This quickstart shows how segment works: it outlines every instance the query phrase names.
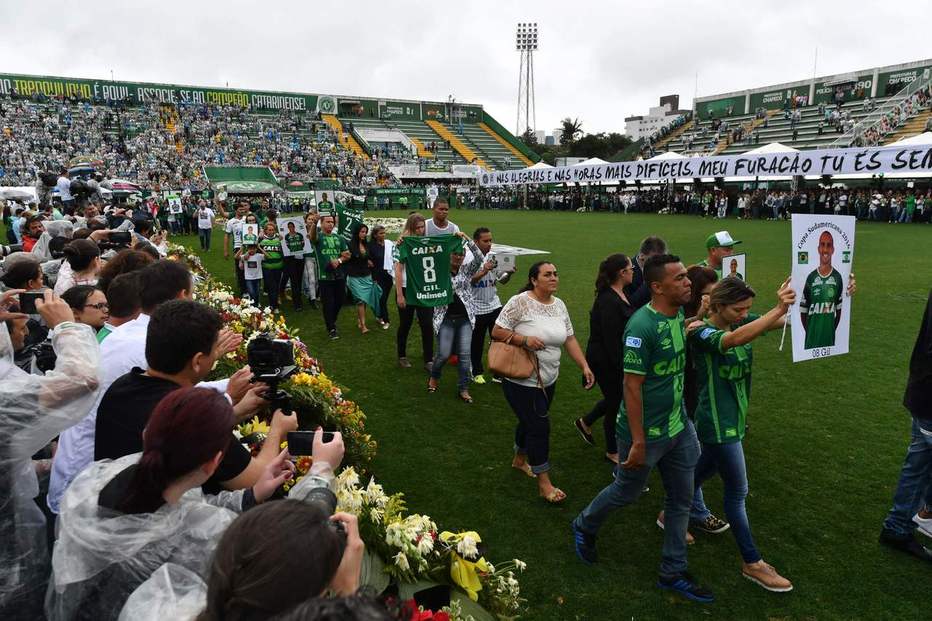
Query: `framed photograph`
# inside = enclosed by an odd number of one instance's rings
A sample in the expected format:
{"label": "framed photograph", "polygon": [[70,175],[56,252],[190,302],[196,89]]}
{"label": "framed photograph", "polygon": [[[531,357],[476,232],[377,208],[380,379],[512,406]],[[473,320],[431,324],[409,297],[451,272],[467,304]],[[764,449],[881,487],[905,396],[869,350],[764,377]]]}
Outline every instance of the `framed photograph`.
{"label": "framed photograph", "polygon": [[311,244],[307,234],[303,219],[299,217],[281,218],[278,221],[278,227],[282,240],[282,247],[283,255],[287,257],[294,256],[302,257],[312,251]]}
{"label": "framed photograph", "polygon": [[259,225],[256,223],[244,223],[242,230],[242,241],[243,245],[256,245],[259,241]]}
{"label": "framed photograph", "polygon": [[722,277],[736,277],[747,282],[746,254],[736,254],[724,257],[722,261]]}

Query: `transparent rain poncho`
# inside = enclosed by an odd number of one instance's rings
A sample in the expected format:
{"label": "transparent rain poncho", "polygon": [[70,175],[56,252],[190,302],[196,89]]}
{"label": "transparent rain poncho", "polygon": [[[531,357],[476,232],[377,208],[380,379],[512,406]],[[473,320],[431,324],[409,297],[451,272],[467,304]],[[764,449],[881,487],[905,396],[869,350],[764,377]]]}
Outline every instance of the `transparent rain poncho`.
{"label": "transparent rain poncho", "polygon": [[13,350],[6,324],[0,324],[0,568],[0,619],[34,619],[41,617],[41,604],[49,569],[46,538],[46,520],[34,500],[38,493],[38,482],[31,457],[64,430],[77,422],[97,398],[99,375],[99,350],[92,330],[89,326],[68,322],[59,325],[52,334],[52,343],[57,356],[56,367],[43,376],[27,374],[13,364]]}
{"label": "transparent rain poncho", "polygon": [[73,480],[62,501],[58,521],[58,533],[52,560],[52,572],[46,600],[46,613],[49,619],[115,619],[131,593],[165,563],[175,564],[199,575],[205,575],[213,551],[221,535],[241,510],[244,491],[222,492],[218,496],[205,495],[199,487],[187,491],[176,505],[165,504],[155,513],[123,514],[98,505],[99,493],[117,474],[139,461],[140,453],[118,459],[94,462]]}

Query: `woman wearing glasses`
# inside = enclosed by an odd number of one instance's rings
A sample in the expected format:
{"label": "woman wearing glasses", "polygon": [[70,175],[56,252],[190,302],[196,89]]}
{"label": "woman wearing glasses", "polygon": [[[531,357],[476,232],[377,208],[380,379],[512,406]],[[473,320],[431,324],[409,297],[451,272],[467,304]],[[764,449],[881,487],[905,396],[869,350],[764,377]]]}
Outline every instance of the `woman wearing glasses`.
{"label": "woman wearing glasses", "polygon": [[105,294],[97,286],[87,285],[76,285],[65,291],[61,297],[72,309],[76,322],[90,326],[96,331],[100,330],[109,317],[108,303]]}

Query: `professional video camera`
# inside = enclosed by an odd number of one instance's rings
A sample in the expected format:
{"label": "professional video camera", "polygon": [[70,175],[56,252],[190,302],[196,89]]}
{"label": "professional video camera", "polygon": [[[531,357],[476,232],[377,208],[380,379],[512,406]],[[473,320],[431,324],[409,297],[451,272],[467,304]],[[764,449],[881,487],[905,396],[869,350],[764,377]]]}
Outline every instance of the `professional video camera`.
{"label": "professional video camera", "polygon": [[101,250],[116,250],[118,251],[129,247],[132,241],[132,233],[129,231],[112,231],[106,240],[101,240],[97,242],[98,246]]}
{"label": "professional video camera", "polygon": [[253,373],[253,382],[262,382],[269,386],[265,398],[273,404],[273,409],[280,409],[287,411],[290,395],[285,391],[278,388],[279,383],[287,379],[297,371],[294,359],[294,350],[291,340],[273,339],[269,334],[260,334],[250,342],[247,348],[247,361]]}

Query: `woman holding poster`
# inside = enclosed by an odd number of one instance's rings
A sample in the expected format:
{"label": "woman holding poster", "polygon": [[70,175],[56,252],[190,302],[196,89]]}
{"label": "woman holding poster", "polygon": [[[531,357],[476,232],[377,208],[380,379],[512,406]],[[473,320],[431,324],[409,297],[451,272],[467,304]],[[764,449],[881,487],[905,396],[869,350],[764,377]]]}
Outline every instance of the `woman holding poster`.
{"label": "woman holding poster", "polygon": [[[792,590],[792,584],[762,559],[751,534],[745,504],[748,488],[745,460],[742,443],[745,433],[751,382],[752,353],[751,342],[769,330],[783,328],[785,315],[797,297],[786,280],[779,288],[777,305],[763,316],[749,312],[755,293],[743,280],[727,276],[713,288],[709,300],[710,313],[706,321],[691,324],[688,339],[693,355],[698,386],[698,401],[695,413],[696,430],[702,445],[702,453],[696,466],[694,483],[698,491],[703,482],[718,472],[724,484],[724,509],[743,559],[742,575],[770,591],[783,592]],[[704,522],[710,513],[698,494],[694,499],[690,522]]]}

